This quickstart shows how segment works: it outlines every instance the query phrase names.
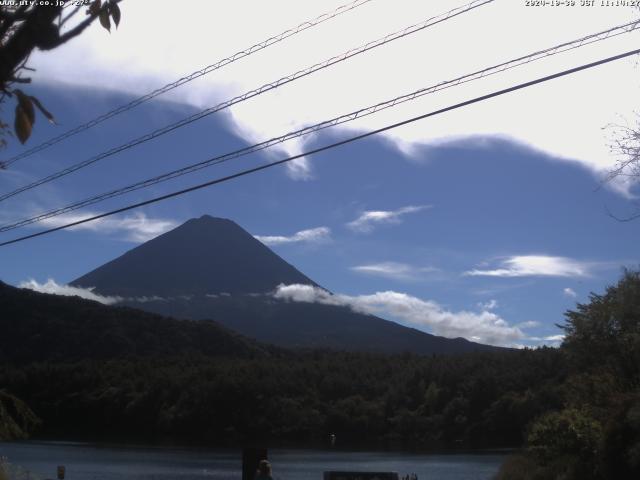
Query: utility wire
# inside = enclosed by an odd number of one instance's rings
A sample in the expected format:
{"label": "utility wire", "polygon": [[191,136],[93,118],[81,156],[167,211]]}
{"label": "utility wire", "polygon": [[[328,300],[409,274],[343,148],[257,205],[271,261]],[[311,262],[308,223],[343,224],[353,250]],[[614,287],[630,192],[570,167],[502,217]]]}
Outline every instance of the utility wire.
{"label": "utility wire", "polygon": [[130,205],[53,228],[0,243],[0,247],[16,243],[93,221],[144,206],[155,203],[238,178],[301,158],[319,153],[344,145],[427,118],[457,109],[548,81],[618,60],[640,53],[640,48],[576,67],[500,90],[427,113],[337,142],[267,164],[241,171],[234,174],[208,181],[194,186]]}
{"label": "utility wire", "polygon": [[89,121],[48,140],[34,147],[12,157],[4,162],[0,161],[0,166],[7,167],[18,161],[48,148],[62,141],[97,125],[111,118],[134,108],[149,100],[239,60],[307,30],[368,3],[373,0],[355,0],[350,3],[344,4],[332,11],[323,14],[311,20],[304,22],[297,26],[249,47],[181,78],[129,102]]}
{"label": "utility wire", "polygon": [[496,0],[475,0],[470,3],[400,30],[331,58],[267,84],[197,113],[125,143],[24,186],[10,192],[0,195],[0,202],[26,191],[67,175],[101,160],[163,135],[239,103],[267,92],[299,79],[360,54],[391,42],[405,37],[494,1]]}
{"label": "utility wire", "polygon": [[526,55],[453,79],[372,105],[280,136],[190,165],[123,187],[96,195],[13,223],[0,226],[0,232],[8,231],[70,212],[118,196],[135,191],[197,171],[210,166],[217,165],[262,150],[284,142],[367,116],[429,94],[496,74],[510,69],[613,37],[630,31],[639,24],[639,20],[616,27]]}

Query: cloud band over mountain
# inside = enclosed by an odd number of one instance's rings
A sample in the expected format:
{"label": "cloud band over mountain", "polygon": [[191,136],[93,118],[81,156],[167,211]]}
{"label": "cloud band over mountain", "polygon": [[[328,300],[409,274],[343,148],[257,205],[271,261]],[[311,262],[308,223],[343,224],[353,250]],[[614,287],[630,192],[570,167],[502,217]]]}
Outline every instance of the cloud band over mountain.
{"label": "cloud band over mountain", "polygon": [[479,313],[467,311],[450,312],[435,302],[421,299],[407,294],[393,291],[377,292],[373,294],[353,296],[330,293],[320,288],[308,285],[294,284],[292,285],[280,285],[273,294],[275,298],[288,301],[314,303],[349,307],[358,312],[374,315],[385,315],[397,318],[420,329],[429,328],[437,335],[452,338],[462,337],[472,341],[493,345],[506,346],[515,346],[527,337],[520,327],[510,325],[495,313],[486,310]]}

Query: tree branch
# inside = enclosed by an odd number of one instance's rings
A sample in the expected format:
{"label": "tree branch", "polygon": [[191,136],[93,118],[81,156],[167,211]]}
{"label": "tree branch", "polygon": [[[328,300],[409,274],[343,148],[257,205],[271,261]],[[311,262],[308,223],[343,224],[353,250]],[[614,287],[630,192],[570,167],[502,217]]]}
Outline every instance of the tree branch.
{"label": "tree branch", "polygon": [[14,22],[27,19],[28,14],[26,11],[28,7],[26,4],[17,8],[14,12],[10,12],[6,10],[0,9],[0,18]]}
{"label": "tree branch", "polygon": [[605,209],[609,217],[613,218],[614,219],[619,222],[624,223],[632,221],[636,219],[640,218],[640,212],[624,217],[620,217],[614,214],[605,206]]}
{"label": "tree branch", "polygon": [[14,74],[15,70],[29,55],[33,49],[47,43],[52,37],[57,36],[57,30],[53,23],[60,11],[60,7],[46,6],[32,9],[29,13],[27,17],[5,45],[0,48],[0,83],[4,84]]}
{"label": "tree branch", "polygon": [[23,83],[21,84],[31,83],[31,78],[12,77],[11,79],[10,77],[10,82],[17,83]]}
{"label": "tree branch", "polygon": [[57,41],[53,42],[44,49],[42,50],[49,50],[57,47],[75,37],[81,34],[98,16],[96,15],[91,15],[75,27],[64,34],[58,37]]}
{"label": "tree branch", "polygon": [[[99,11],[95,15],[91,15],[86,19],[70,30],[64,34],[58,37],[57,41],[53,42],[45,48],[41,48],[41,50],[49,50],[57,47],[75,37],[79,35],[89,26],[96,20],[103,11],[107,11],[109,4],[105,3]],[[76,13],[76,9],[75,11],[68,15],[63,22]],[[116,0],[111,3],[120,3],[121,0]]]}
{"label": "tree branch", "polygon": [[76,7],[75,6],[74,10],[61,20],[60,24],[58,25],[61,27],[71,18],[76,15],[79,10],[84,6],[82,5],[80,5]]}

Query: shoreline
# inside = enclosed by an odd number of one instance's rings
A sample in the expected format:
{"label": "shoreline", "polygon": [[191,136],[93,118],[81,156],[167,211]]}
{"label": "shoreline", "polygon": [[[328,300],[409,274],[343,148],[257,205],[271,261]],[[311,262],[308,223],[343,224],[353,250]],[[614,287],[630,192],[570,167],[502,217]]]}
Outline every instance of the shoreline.
{"label": "shoreline", "polygon": [[[36,438],[6,441],[0,441],[0,447],[5,444],[22,445],[33,445],[69,447],[90,447],[98,449],[131,450],[170,451],[198,452],[202,451],[226,453],[242,452],[243,446],[231,446],[177,443],[149,443],[133,441],[90,440],[84,439],[54,439]],[[411,449],[389,448],[375,448],[371,446],[359,446],[351,445],[329,448],[316,445],[308,445],[298,446],[279,444],[265,447],[270,451],[282,452],[292,452],[338,453],[342,454],[357,453],[401,454],[406,455],[424,456],[435,455],[441,456],[452,455],[507,455],[519,452],[523,448],[507,447],[470,448],[450,449]]]}

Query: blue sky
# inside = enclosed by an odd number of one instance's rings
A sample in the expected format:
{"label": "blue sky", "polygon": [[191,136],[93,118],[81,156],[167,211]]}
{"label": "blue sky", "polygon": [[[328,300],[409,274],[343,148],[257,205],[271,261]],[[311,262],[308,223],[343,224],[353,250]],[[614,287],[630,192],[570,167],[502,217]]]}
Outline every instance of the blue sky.
{"label": "blue sky", "polygon": [[[304,176],[282,166],[112,218],[86,228],[60,232],[0,249],[0,280],[18,285],[33,279],[39,285],[52,278],[60,286],[117,256],[143,241],[191,218],[207,214],[231,219],[260,238],[280,255],[337,296],[341,302],[434,333],[506,345],[556,344],[561,333],[553,324],[562,322],[564,311],[616,281],[623,267],[637,268],[640,221],[618,222],[608,212],[624,216],[634,211],[634,196],[640,192],[636,185],[602,185],[602,174],[611,161],[572,147],[584,137],[584,143],[605,144],[592,130],[579,131],[589,125],[605,126],[613,117],[602,114],[602,100],[580,84],[582,107],[566,124],[565,111],[575,106],[561,91],[543,102],[525,90],[508,98],[418,122],[409,129],[385,137],[371,138],[305,159]],[[286,92],[274,94],[267,103],[229,110],[116,156],[75,174],[1,203],[2,224],[253,143],[282,127],[309,124],[313,117],[296,110],[298,97],[286,98]],[[205,86],[194,86],[190,93],[156,100],[17,164],[0,174],[0,190],[7,191],[197,111],[242,89],[248,79],[239,77],[237,84],[226,78]],[[71,81],[39,58],[43,70],[52,76],[34,84],[31,90],[55,114],[61,126],[48,126],[40,117],[29,147],[134,98],[135,93],[144,93],[149,79],[164,78],[147,67],[141,92],[132,82],[116,90],[113,85],[96,82]],[[330,131],[276,151],[254,155],[91,207],[79,213],[100,212],[353,135],[354,129]],[[465,130],[448,136],[439,131],[464,118]],[[37,231],[37,226],[0,234],[0,241]],[[499,125],[517,124],[525,116],[532,123],[519,133]],[[618,79],[616,70],[603,70],[593,78]],[[1,154],[9,156],[22,150],[14,143]],[[320,100],[329,99],[331,91],[316,91]],[[72,58],[79,53],[67,50],[60,59]],[[366,130],[375,124],[358,124],[358,131]],[[277,120],[274,127],[268,120],[271,111]],[[559,84],[559,89],[571,87],[572,81]],[[484,120],[497,122],[488,131]],[[285,293],[298,300],[300,291]],[[435,101],[422,107],[431,109],[439,104]],[[134,79],[143,74],[132,67]],[[459,93],[462,100],[472,89]]]}

